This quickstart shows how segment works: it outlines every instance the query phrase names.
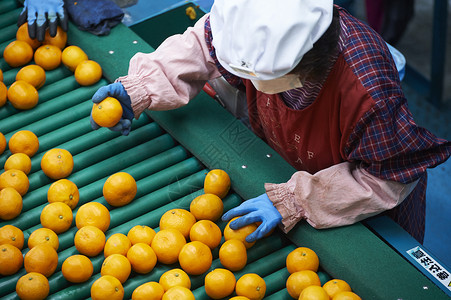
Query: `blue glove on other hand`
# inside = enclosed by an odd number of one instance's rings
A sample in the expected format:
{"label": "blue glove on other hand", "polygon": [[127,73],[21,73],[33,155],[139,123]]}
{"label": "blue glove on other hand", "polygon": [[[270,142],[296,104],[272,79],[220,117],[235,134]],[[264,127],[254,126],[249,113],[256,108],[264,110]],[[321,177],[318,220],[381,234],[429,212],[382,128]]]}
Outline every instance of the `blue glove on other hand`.
{"label": "blue glove on other hand", "polygon": [[48,27],[50,36],[53,37],[57,34],[57,30],[58,22],[64,31],[67,31],[68,24],[68,20],[63,0],[24,0],[24,8],[18,19],[18,27],[28,21],[28,30],[30,38],[36,38],[40,41],[44,40],[47,27]]}
{"label": "blue glove on other hand", "polygon": [[[131,105],[131,100],[124,87],[120,82],[116,82],[100,88],[95,93],[92,98],[92,103],[99,103],[107,97],[109,96],[117,99],[120,103],[123,109],[123,114],[121,119],[118,124],[112,127],[109,127],[110,130],[115,131],[120,131],[124,135],[128,135],[131,129],[131,123],[134,116],[133,111]],[[95,123],[91,115],[90,119],[91,127],[95,130],[101,127]]]}
{"label": "blue glove on other hand", "polygon": [[281,222],[282,216],[265,193],[255,198],[245,201],[240,205],[226,212],[222,217],[222,221],[228,221],[236,216],[242,216],[230,223],[230,228],[235,230],[252,223],[258,222],[262,222],[257,229],[246,237],[246,242],[252,242],[263,237]]}

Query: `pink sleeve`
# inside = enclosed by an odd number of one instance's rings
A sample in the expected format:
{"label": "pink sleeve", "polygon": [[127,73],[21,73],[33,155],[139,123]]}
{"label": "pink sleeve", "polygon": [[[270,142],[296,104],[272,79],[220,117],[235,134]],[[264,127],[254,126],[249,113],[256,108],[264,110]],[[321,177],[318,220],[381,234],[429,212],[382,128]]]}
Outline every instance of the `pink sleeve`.
{"label": "pink sleeve", "polygon": [[116,80],[122,83],[130,97],[133,110],[136,119],[145,109],[158,110],[169,110],[185,105],[201,91],[207,80],[221,76],[210,56],[204,37],[205,14],[194,26],[189,28],[182,34],[178,34],[167,38],[153,53],[136,53],[130,61],[128,75],[121,77]]}
{"label": "pink sleeve", "polygon": [[373,176],[363,169],[349,162],[345,162],[320,171],[313,175],[303,171],[296,172],[287,183],[277,184],[266,183],[265,187],[268,196],[283,217],[282,224],[283,229],[286,233],[293,228],[296,223],[303,219],[317,229],[335,227],[352,224],[359,221],[394,207],[401,203],[415,187],[417,183],[405,184],[392,181],[383,180]]}

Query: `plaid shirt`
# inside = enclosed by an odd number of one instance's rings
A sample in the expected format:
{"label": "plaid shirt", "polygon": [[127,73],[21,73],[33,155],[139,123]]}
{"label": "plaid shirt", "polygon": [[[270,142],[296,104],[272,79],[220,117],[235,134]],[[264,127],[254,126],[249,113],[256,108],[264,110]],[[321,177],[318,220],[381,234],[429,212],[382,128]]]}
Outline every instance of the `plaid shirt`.
{"label": "plaid shirt", "polygon": [[[407,102],[402,91],[397,71],[390,53],[383,39],[368,26],[347,13],[344,9],[339,8],[341,33],[339,39],[339,51],[360,82],[365,88],[376,104],[358,121],[345,147],[346,160],[352,162],[362,162],[369,173],[379,178],[404,183],[408,183],[419,180],[415,189],[400,205],[389,212],[393,218],[419,241],[423,241],[425,221],[425,200],[427,177],[426,169],[434,167],[448,159],[451,154],[451,143],[435,136],[427,130],[416,125],[408,108]],[[321,90],[322,82],[307,82],[302,88],[285,92],[281,95],[286,105],[295,109],[303,109],[313,102]],[[209,18],[205,24],[205,37],[210,53],[223,77],[231,84],[238,88],[243,88],[241,79],[226,71],[218,62],[212,42]]]}

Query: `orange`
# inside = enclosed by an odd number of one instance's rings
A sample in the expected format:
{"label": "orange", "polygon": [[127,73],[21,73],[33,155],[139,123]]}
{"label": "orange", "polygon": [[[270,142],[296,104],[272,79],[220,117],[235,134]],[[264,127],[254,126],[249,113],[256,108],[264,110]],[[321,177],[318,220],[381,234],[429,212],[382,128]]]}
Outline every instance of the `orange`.
{"label": "orange", "polygon": [[21,251],[16,247],[12,245],[8,244],[0,245],[0,275],[5,276],[14,274],[22,268],[23,264],[23,256]]}
{"label": "orange", "polygon": [[53,37],[50,36],[49,30],[46,31],[43,43],[44,44],[57,46],[61,50],[65,48],[67,41],[67,33],[59,26],[58,25],[56,35]]}
{"label": "orange", "polygon": [[151,246],[155,253],[159,262],[165,264],[171,264],[177,262],[179,253],[181,249],[186,243],[184,236],[178,230],[174,229],[167,229],[158,231],[152,241]]}
{"label": "orange", "polygon": [[42,274],[47,277],[51,276],[55,271],[58,264],[58,255],[56,250],[51,246],[47,244],[39,244],[34,247],[27,252],[24,257],[24,267],[27,272],[37,272]]}
{"label": "orange", "polygon": [[112,97],[107,97],[99,103],[94,103],[93,105],[91,114],[94,121],[99,125],[103,127],[111,127],[117,124],[120,120],[122,116],[123,110],[121,105],[119,101]]}
{"label": "orange", "polygon": [[165,292],[166,291],[175,286],[181,286],[185,287],[189,289],[191,288],[191,281],[189,276],[186,272],[179,268],[175,268],[169,270],[165,272],[160,276],[159,283],[163,288]]}
{"label": "orange", "polygon": [[[4,106],[6,104],[7,100],[7,88],[5,84],[0,80],[0,107]],[[0,154],[5,150],[1,151],[1,146],[0,148]]]}
{"label": "orange", "polygon": [[77,205],[79,201],[79,192],[78,188],[75,183],[67,179],[61,179],[51,184],[47,192],[47,198],[49,203],[62,202],[66,204],[73,210]]}
{"label": "orange", "polygon": [[176,286],[169,289],[169,290],[165,292],[162,298],[162,300],[176,300],[180,299],[187,300],[195,300],[195,298],[191,290],[185,287],[180,286]]}
{"label": "orange", "polygon": [[18,216],[21,212],[23,207],[23,202],[22,197],[13,187],[7,187],[0,190],[0,219],[5,220],[9,220],[13,219]]}
{"label": "orange", "polygon": [[110,275],[116,277],[123,284],[128,278],[131,272],[131,264],[127,257],[121,254],[112,254],[105,258],[101,268],[101,274],[102,276],[106,275]]}
{"label": "orange", "polygon": [[172,209],[166,212],[161,216],[159,224],[161,230],[168,229],[175,229],[181,232],[185,239],[189,238],[189,233],[191,228],[196,222],[196,218],[189,211],[184,209],[176,208],[177,209]]}
{"label": "orange", "polygon": [[66,280],[73,283],[79,283],[87,281],[91,277],[93,273],[93,265],[90,259],[84,255],[73,255],[66,258],[62,265],[61,269],[62,273]]}
{"label": "orange", "polygon": [[199,220],[191,227],[189,236],[191,241],[199,241],[207,245],[210,249],[214,249],[220,244],[222,236],[222,232],[218,225],[213,222],[209,220]]}
{"label": "orange", "polygon": [[104,249],[104,256],[107,257],[113,254],[121,254],[125,256],[132,245],[131,246],[131,242],[127,236],[121,233],[116,233],[112,235],[106,240],[106,241]]}
{"label": "orange", "polygon": [[0,175],[0,189],[2,189],[7,187],[11,187],[15,189],[22,196],[23,196],[27,193],[29,186],[29,181],[27,176],[24,172],[20,170],[13,169],[11,170],[6,171]]}
{"label": "orange", "polygon": [[244,296],[235,296],[229,299],[230,300],[249,300],[249,298]]}
{"label": "orange", "polygon": [[124,289],[121,283],[118,279],[113,276],[109,275],[102,276],[93,283],[91,287],[91,296],[92,300],[122,300],[124,296]]}
{"label": "orange", "polygon": [[16,81],[21,80],[25,81],[29,83],[35,87],[37,89],[38,89],[44,85],[46,78],[45,70],[40,66],[38,65],[27,65],[19,70],[19,71],[16,75]]}
{"label": "orange", "polygon": [[258,275],[259,274],[253,273],[247,273],[240,277],[236,283],[235,291],[237,295],[247,297],[251,300],[258,300],[262,299],[265,295],[266,291],[266,284],[263,278]]}
{"label": "orange", "polygon": [[28,25],[29,24],[25,23],[19,27],[16,33],[16,40],[18,40],[23,41],[27,43],[34,49],[38,48],[41,44],[41,42],[36,39],[31,39],[29,36],[28,29]]}
{"label": "orange", "polygon": [[9,101],[14,108],[21,110],[26,110],[30,109],[34,107],[38,104],[39,98],[38,92],[34,86],[22,80],[18,80],[20,81],[16,81],[9,87],[7,95]]}
{"label": "orange", "polygon": [[295,272],[305,270],[309,270],[317,272],[319,265],[319,259],[317,255],[314,251],[309,248],[305,247],[299,247],[291,251],[287,256],[286,261],[286,265],[289,273],[291,274]]}
{"label": "orange", "polygon": [[247,251],[245,246],[240,240],[234,239],[226,241],[221,245],[219,252],[219,258],[222,265],[226,268],[232,271],[238,271],[244,268],[247,262]]}
{"label": "orange", "polygon": [[317,273],[310,270],[301,270],[303,271],[298,271],[291,274],[288,278],[286,282],[287,290],[291,297],[298,299],[302,291],[308,286],[314,285],[321,286],[321,282]]}
{"label": "orange", "polygon": [[12,67],[17,67],[22,66],[28,63],[32,60],[33,56],[33,48],[25,41],[16,40],[8,44],[4,50],[3,55],[4,60]]}
{"label": "orange", "polygon": [[105,243],[105,234],[98,228],[94,226],[88,225],[79,229],[76,233],[74,239],[74,243],[75,247],[80,253],[85,255],[91,257],[98,255],[99,253],[103,251]]}
{"label": "orange", "polygon": [[228,296],[232,294],[235,290],[236,280],[234,274],[230,271],[226,269],[218,268],[210,272],[206,275],[204,280],[205,284],[204,283],[206,294],[211,298],[216,299],[220,299]]}
{"label": "orange", "polygon": [[12,225],[7,224],[1,227],[0,228],[0,245],[6,244],[10,244],[16,247],[21,250],[23,248],[24,242],[24,235],[21,229]]}
{"label": "orange", "polygon": [[180,251],[178,259],[179,263],[183,270],[189,274],[194,275],[199,275],[205,273],[211,266],[213,260],[211,249],[206,245],[201,242],[197,241],[193,241],[184,245]]}
{"label": "orange", "polygon": [[66,231],[71,227],[73,219],[73,214],[71,208],[66,204],[62,202],[53,202],[55,203],[50,203],[45,206],[42,211],[40,216],[40,220],[43,227],[48,228],[52,230],[58,234],[62,233]]}
{"label": "orange", "polygon": [[45,299],[48,295],[50,289],[48,279],[43,275],[39,273],[35,272],[31,272],[26,274],[19,278],[16,284],[16,292],[20,299],[25,300],[41,300]]}
{"label": "orange", "polygon": [[62,52],[62,62],[70,71],[74,72],[79,63],[83,61],[88,60],[88,56],[87,55],[80,47],[73,45],[66,47]]}
{"label": "orange", "polygon": [[36,50],[34,54],[34,60],[36,64],[40,66],[45,70],[47,71],[55,69],[60,66],[62,58],[62,53],[61,49],[56,46],[52,45],[43,45],[36,49]]}
{"label": "orange", "polygon": [[117,207],[123,206],[131,202],[134,198],[137,192],[137,187],[135,179],[129,174],[125,172],[119,172],[110,176],[106,181],[103,186],[103,195],[106,201],[111,205]]}
{"label": "orange", "polygon": [[216,195],[222,199],[228,194],[231,184],[230,178],[228,174],[223,170],[219,169],[215,169],[208,172],[204,180],[204,191],[206,194],[210,193]]}
{"label": "orange", "polygon": [[7,146],[7,144],[5,136],[0,132],[0,155],[4,152]]}
{"label": "orange", "polygon": [[42,244],[47,244],[54,248],[57,252],[59,245],[59,240],[58,236],[53,230],[46,228],[38,228],[31,233],[28,239],[28,248],[31,249],[37,245]]}
{"label": "orange", "polygon": [[73,169],[74,165],[73,157],[70,152],[64,149],[54,148],[47,151],[44,155],[41,160],[41,168],[44,173],[50,178],[56,180],[64,178],[70,175]]}
{"label": "orange", "polygon": [[4,167],[5,171],[13,169],[22,170],[27,176],[31,170],[31,160],[29,156],[24,153],[15,153],[10,156],[6,161]]}
{"label": "orange", "polygon": [[137,225],[132,228],[128,232],[127,236],[131,242],[132,246],[133,245],[140,242],[145,243],[151,245],[151,243],[156,233],[155,230],[148,226],[144,225]]}
{"label": "orange", "polygon": [[334,300],[361,300],[361,297],[360,297],[356,294],[350,291],[343,291],[338,293],[332,298],[330,299]]}
{"label": "orange", "polygon": [[126,255],[130,262],[133,270],[134,271],[141,274],[146,274],[153,270],[157,262],[157,257],[154,250],[148,244],[142,243],[138,243],[132,246],[131,246]]}
{"label": "orange", "polygon": [[159,283],[155,282],[147,282],[137,287],[133,292],[131,298],[133,300],[161,300],[162,297],[164,293],[165,292],[163,288]]}
{"label": "orange", "polygon": [[204,194],[197,197],[191,201],[190,206],[190,212],[194,215],[197,220],[206,220],[217,221],[221,216],[223,212],[224,207],[223,202],[217,195],[213,194]]}
{"label": "orange", "polygon": [[0,70],[0,82],[4,81],[3,80],[3,73],[1,69]]}
{"label": "orange", "polygon": [[110,224],[110,213],[107,207],[102,204],[98,202],[89,202],[82,205],[78,210],[75,217],[76,221],[76,227],[80,229],[84,226],[90,225],[94,226],[98,228],[102,231],[105,232],[108,228]]}
{"label": "orange", "polygon": [[31,131],[27,130],[20,130],[12,135],[8,143],[10,151],[14,154],[17,153],[23,153],[31,157],[38,151],[39,147],[39,140],[37,136]]}
{"label": "orange", "polygon": [[225,241],[232,239],[237,239],[243,242],[243,243],[246,247],[248,249],[254,245],[255,241],[250,243],[245,240],[246,237],[257,229],[257,224],[253,223],[249,224],[238,229],[234,230],[230,228],[230,223],[240,217],[234,217],[229,221],[224,229],[223,235],[224,234]]}
{"label": "orange", "polygon": [[323,285],[324,290],[325,290],[331,299],[337,294],[340,292],[345,291],[351,291],[351,287],[350,286],[346,281],[339,279],[331,279]]}
{"label": "orange", "polygon": [[298,299],[301,300],[328,300],[330,299],[325,290],[320,286],[313,285],[305,288],[301,293]]}
{"label": "orange", "polygon": [[96,62],[92,60],[86,60],[79,63],[74,72],[74,75],[76,80],[80,85],[84,86],[88,86],[93,84],[97,82],[101,79],[102,75],[102,69],[100,65]]}

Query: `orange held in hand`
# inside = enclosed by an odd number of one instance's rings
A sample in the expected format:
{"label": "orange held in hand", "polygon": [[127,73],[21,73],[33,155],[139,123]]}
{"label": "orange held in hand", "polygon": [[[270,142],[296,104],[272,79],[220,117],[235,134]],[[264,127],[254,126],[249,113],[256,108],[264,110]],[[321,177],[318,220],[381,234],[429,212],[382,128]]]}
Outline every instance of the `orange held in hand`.
{"label": "orange held in hand", "polygon": [[36,39],[31,39],[28,32],[28,25],[29,24],[25,23],[19,27],[16,33],[16,40],[18,40],[26,42],[34,49],[38,48],[41,44],[41,42]]}
{"label": "orange held in hand", "polygon": [[92,112],[91,114],[93,119],[99,126],[106,127],[112,127],[116,125],[120,120],[122,116],[123,110],[121,105],[118,100],[112,97],[107,97],[99,103],[94,103],[92,108]]}
{"label": "orange held in hand", "polygon": [[224,236],[225,240],[237,239],[241,241],[246,247],[248,249],[253,246],[256,242],[257,241],[251,242],[247,242],[245,239],[247,236],[256,230],[258,226],[254,223],[249,224],[242,227],[238,229],[234,230],[230,228],[230,223],[240,217],[234,217],[229,221],[224,229]]}
{"label": "orange held in hand", "polygon": [[9,87],[7,96],[9,101],[14,108],[21,110],[26,110],[30,109],[34,107],[38,104],[39,98],[38,92],[34,86],[23,80],[18,80],[20,81],[16,81]]}
{"label": "orange held in hand", "polygon": [[45,153],[41,160],[41,168],[44,173],[50,178],[55,180],[64,178],[70,175],[73,169],[74,165],[73,157],[70,152],[64,149],[54,148]]}
{"label": "orange held in hand", "polygon": [[129,174],[125,172],[119,172],[110,176],[106,181],[103,186],[103,195],[106,201],[111,205],[117,207],[123,206],[131,202],[134,198],[137,192],[137,185],[135,179]]}
{"label": "orange held in hand", "polygon": [[67,33],[59,26],[58,25],[56,35],[53,37],[50,36],[49,28],[48,30],[47,28],[44,39],[43,44],[56,46],[57,47],[61,50],[65,48],[67,41]]}

